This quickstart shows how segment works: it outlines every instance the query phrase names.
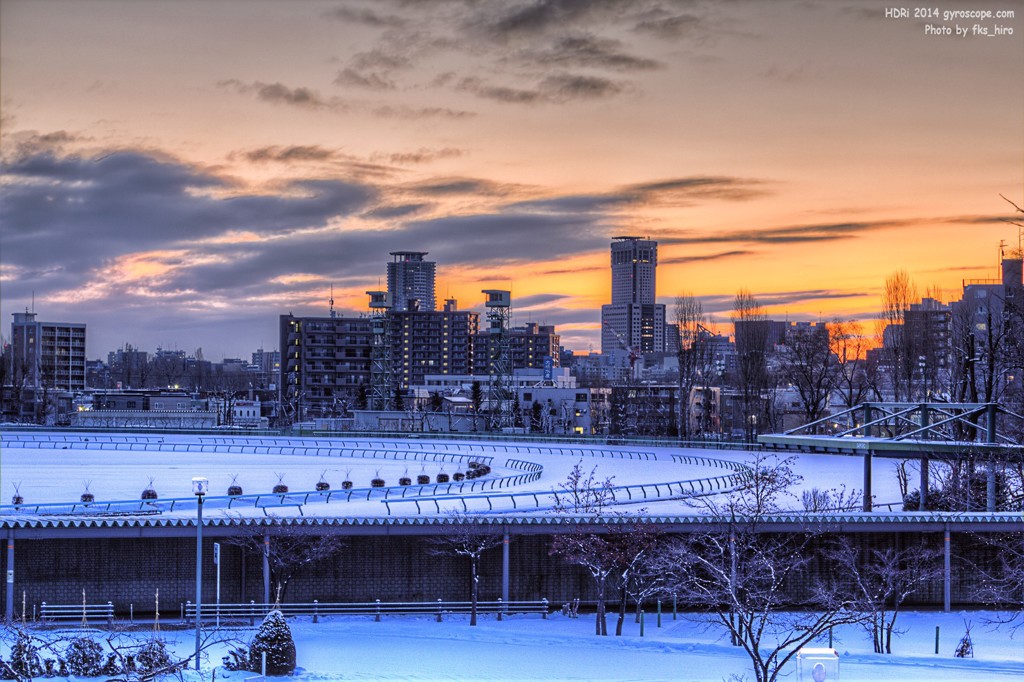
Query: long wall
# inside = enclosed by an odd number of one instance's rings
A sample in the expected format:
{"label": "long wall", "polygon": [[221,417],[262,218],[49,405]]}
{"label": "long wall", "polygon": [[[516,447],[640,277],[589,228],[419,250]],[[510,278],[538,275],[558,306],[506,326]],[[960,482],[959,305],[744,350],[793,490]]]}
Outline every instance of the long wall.
{"label": "long wall", "polygon": [[[23,598],[29,615],[40,603],[79,604],[84,597],[89,604],[112,602],[118,612],[152,613],[158,588],[162,618],[176,617],[182,604],[195,598],[195,540],[180,538],[19,539],[15,541],[14,613],[20,617]],[[332,557],[300,569],[287,588],[283,602],[374,601],[469,600],[469,560],[435,553],[437,548],[421,536],[346,536],[340,551]],[[593,582],[583,570],[549,554],[551,537],[546,535],[514,535],[510,544],[509,595],[512,600],[548,599],[554,607],[573,598],[595,599]],[[221,540],[221,602],[263,601],[263,569],[260,554]],[[967,534],[955,534],[952,539],[952,603],[969,607],[976,576],[972,565],[991,563],[997,551]],[[502,548],[489,549],[481,562],[481,599],[496,599],[502,595]],[[214,538],[204,541],[204,603],[214,603],[217,569],[212,562]],[[943,585],[941,578],[917,593],[913,601],[920,606],[942,607]],[[918,533],[857,535],[864,547],[885,545],[900,537],[905,543],[920,538]],[[926,541],[940,549],[942,535],[928,532]],[[794,585],[797,594],[808,586]],[[4,571],[11,569],[4,554]],[[6,600],[5,591],[0,591],[0,600]]]}

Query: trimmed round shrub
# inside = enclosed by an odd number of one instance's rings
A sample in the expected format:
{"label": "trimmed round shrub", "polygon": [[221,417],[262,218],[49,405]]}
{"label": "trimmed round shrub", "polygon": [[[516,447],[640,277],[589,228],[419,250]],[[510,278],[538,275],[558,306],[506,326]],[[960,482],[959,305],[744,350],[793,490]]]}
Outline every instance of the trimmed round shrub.
{"label": "trimmed round shrub", "polygon": [[371,480],[371,487],[376,488],[380,488],[385,487],[385,483],[384,479],[379,478],[375,478]]}
{"label": "trimmed round shrub", "polygon": [[141,500],[158,500],[158,494],[156,490],[150,487],[143,490],[141,494]]}
{"label": "trimmed round shrub", "polygon": [[430,483],[430,476],[425,474],[419,474],[417,477],[417,485],[426,485]]}
{"label": "trimmed round shrub", "polygon": [[456,482],[460,482],[464,480],[466,476],[463,472],[457,472],[453,474],[453,480]]}
{"label": "trimmed round shrub", "polygon": [[228,487],[227,494],[229,496],[239,496],[243,495],[243,488],[239,485],[234,483]]}
{"label": "trimmed round shrub", "polygon": [[283,494],[289,492],[289,487],[285,484],[279,483],[274,485],[272,492],[276,494]]}
{"label": "trimmed round shrub", "polygon": [[329,482],[321,480],[321,481],[317,482],[315,487],[316,491],[321,492],[328,491],[330,490],[330,486]]}
{"label": "trimmed round shrub", "polygon": [[341,487],[346,490],[352,489],[353,485],[353,482],[349,480],[346,480],[342,482]]}
{"label": "trimmed round shrub", "polygon": [[448,483],[450,479],[449,474],[442,472],[437,474],[436,481],[437,479],[437,483]]}
{"label": "trimmed round shrub", "polygon": [[296,668],[296,650],[293,638],[286,620],[280,610],[274,610],[267,614],[249,647],[249,666],[252,671],[260,671],[262,653],[266,652],[267,665],[266,669],[267,675],[290,675]]}
{"label": "trimmed round shrub", "polygon": [[37,648],[30,637],[25,633],[19,631],[15,642],[11,649],[10,668],[23,678],[30,678],[40,676],[44,671]]}
{"label": "trimmed round shrub", "polygon": [[65,652],[65,658],[69,674],[84,677],[96,677],[103,674],[103,665],[104,659],[102,646],[94,640],[84,636],[71,639]]}
{"label": "trimmed round shrub", "polygon": [[411,480],[408,476],[404,476],[399,479],[399,485],[402,486],[407,486],[411,485]]}
{"label": "trimmed round shrub", "polygon": [[95,497],[93,493],[89,492],[81,493],[80,501],[84,503],[91,503],[95,501]]}
{"label": "trimmed round shrub", "polygon": [[143,645],[136,657],[136,664],[139,671],[143,673],[152,673],[166,670],[171,666],[172,662],[171,655],[167,652],[165,642],[161,639],[157,638],[153,638]]}

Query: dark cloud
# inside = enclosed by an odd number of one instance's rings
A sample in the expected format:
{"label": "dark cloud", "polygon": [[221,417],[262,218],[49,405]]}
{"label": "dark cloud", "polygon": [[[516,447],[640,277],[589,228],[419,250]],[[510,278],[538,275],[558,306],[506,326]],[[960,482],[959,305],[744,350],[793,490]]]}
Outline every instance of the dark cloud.
{"label": "dark cloud", "polygon": [[263,101],[275,104],[280,104],[309,109],[320,109],[343,110],[348,108],[346,103],[338,98],[326,98],[316,91],[305,87],[297,87],[293,88],[280,83],[265,83],[258,81],[250,83],[244,83],[236,79],[229,79],[217,82],[218,87],[236,92],[240,94],[250,94]]}
{"label": "dark cloud", "polygon": [[307,161],[324,161],[337,157],[337,152],[315,145],[280,146],[272,145],[243,152],[242,156],[249,161],[257,163],[270,162],[281,162],[285,163]]}
{"label": "dark cloud", "polygon": [[660,233],[658,239],[664,245],[683,244],[746,243],[779,244],[830,241],[854,238],[860,234],[882,230],[904,227],[917,227],[925,222],[921,220],[894,220],[888,221],[833,223],[778,227],[761,230],[743,230],[725,231],[718,233]]}
{"label": "dark cloud", "polygon": [[[860,291],[842,291],[823,289],[803,290],[780,292],[756,293],[755,297],[759,305],[766,307],[792,306],[818,300],[835,300],[859,298],[870,294]],[[703,296],[696,297],[701,301],[704,310],[710,314],[724,314],[729,315],[734,311],[735,299],[735,293]],[[666,298],[663,302],[669,305],[673,302]],[[778,315],[774,315],[773,319],[778,319]]]}
{"label": "dark cloud", "polygon": [[519,59],[532,63],[565,67],[602,68],[620,71],[636,71],[660,68],[662,64],[656,60],[634,56],[624,51],[620,41],[586,34],[561,37],[552,47],[520,53]]}
{"label": "dark cloud", "polygon": [[212,193],[230,193],[234,188],[217,176],[176,161],[135,152],[120,152],[96,158],[41,154],[12,163],[5,168],[0,224],[3,228],[5,265],[42,272],[55,267],[84,281],[90,270],[119,255],[151,249],[190,247],[196,240],[211,239],[234,231],[270,235],[323,226],[336,217],[357,214],[376,198],[373,188],[339,181],[303,181],[286,184],[279,194],[246,195],[223,198]]}
{"label": "dark cloud", "polygon": [[364,73],[360,73],[351,68],[346,68],[339,72],[334,80],[334,84],[345,87],[355,87],[373,90],[394,90],[396,87],[394,82],[386,78],[375,72]]}
{"label": "dark cloud", "polygon": [[368,8],[357,8],[341,6],[324,13],[330,18],[350,23],[357,23],[376,28],[400,28],[406,25],[407,21],[399,16],[380,14]]}
{"label": "dark cloud", "polygon": [[568,74],[556,74],[543,78],[532,90],[491,84],[477,77],[467,77],[460,80],[455,89],[473,94],[479,97],[504,103],[519,104],[559,104],[582,100],[598,99],[617,95],[625,90],[626,85],[602,77]]}
{"label": "dark cloud", "polygon": [[673,206],[687,206],[706,200],[746,201],[770,194],[766,187],[769,183],[763,180],[720,176],[696,176],[685,178],[675,178],[646,183],[628,185],[607,193],[588,195],[574,195],[525,201],[514,205],[515,208],[525,208],[530,210],[559,213],[592,213],[620,210],[627,207],[644,205]]}
{"label": "dark cloud", "polygon": [[380,105],[372,109],[375,116],[386,118],[408,119],[413,120],[438,118],[461,119],[476,116],[474,112],[453,109],[445,107],[411,107],[400,105]]}
{"label": "dark cloud", "polygon": [[636,31],[654,36],[664,40],[675,40],[693,35],[703,30],[703,21],[701,17],[691,14],[681,14],[673,15],[659,9],[648,13],[644,16],[640,17],[634,27]]}
{"label": "dark cloud", "polygon": [[607,247],[607,239],[602,221],[581,216],[559,216],[506,213],[448,217],[408,223],[402,239],[417,244],[443,262],[463,264],[482,264],[532,262],[573,255]]}
{"label": "dark cloud", "polygon": [[352,59],[351,66],[356,69],[363,70],[380,70],[391,71],[410,68],[413,64],[411,59],[407,56],[394,51],[387,51],[381,48],[377,48],[372,50],[355,54]]}
{"label": "dark cloud", "polygon": [[443,159],[460,157],[464,155],[464,151],[457,148],[446,147],[441,149],[420,148],[414,151],[379,155],[392,163],[404,165],[413,164],[421,164]]}
{"label": "dark cloud", "polygon": [[723,252],[708,254],[673,257],[667,258],[659,256],[658,265],[679,264],[713,261],[725,259],[740,256],[745,256],[750,255],[755,252],[745,250],[733,250]]}
{"label": "dark cloud", "polygon": [[363,217],[368,219],[391,220],[408,216],[424,211],[431,206],[430,204],[420,203],[384,206],[377,207],[363,214]]}
{"label": "dark cloud", "polygon": [[549,294],[539,294],[522,297],[516,297],[513,302],[514,306],[517,310],[531,309],[558,301],[569,300],[573,297],[566,294],[557,294],[551,293]]}
{"label": "dark cloud", "polygon": [[628,9],[631,4],[630,0],[540,0],[536,1],[516,4],[506,3],[503,7],[512,6],[495,19],[483,23],[484,30],[492,37],[501,39],[505,38],[534,35],[563,28],[568,25],[588,19],[609,14],[621,9]]}
{"label": "dark cloud", "polygon": [[436,178],[403,186],[403,188],[418,194],[431,196],[464,195],[505,196],[522,189],[519,186],[504,184],[481,179],[456,177],[448,177],[446,178]]}

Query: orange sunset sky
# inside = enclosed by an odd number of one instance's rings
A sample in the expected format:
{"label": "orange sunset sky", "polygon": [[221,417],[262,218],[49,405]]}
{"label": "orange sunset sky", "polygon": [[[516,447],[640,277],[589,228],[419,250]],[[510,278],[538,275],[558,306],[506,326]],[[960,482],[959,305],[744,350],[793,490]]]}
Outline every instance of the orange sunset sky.
{"label": "orange sunset sky", "polygon": [[[606,0],[451,1],[177,0],[116,1],[0,0],[0,88],[3,172],[0,199],[0,309],[5,337],[13,314],[34,305],[40,319],[88,323],[90,359],[122,345],[203,350],[213,360],[276,347],[278,314],[326,314],[331,287],[341,314],[366,312],[366,290],[382,287],[389,250],[422,250],[438,263],[438,297],[457,297],[460,307],[482,310],[482,288],[512,288],[515,322],[556,323],[565,346],[580,352],[599,347],[600,304],[610,302],[609,243],[612,235],[644,235],[659,240],[658,297],[664,304],[690,291],[723,323],[738,288],[754,291],[774,318],[872,318],[887,274],[905,268],[921,288],[938,287],[952,301],[965,278],[995,278],[1001,239],[1016,247],[1019,235],[1002,195],[1024,206],[1024,1],[932,3],[937,17],[886,18],[886,2]],[[943,18],[947,9],[994,13],[990,18]]]}

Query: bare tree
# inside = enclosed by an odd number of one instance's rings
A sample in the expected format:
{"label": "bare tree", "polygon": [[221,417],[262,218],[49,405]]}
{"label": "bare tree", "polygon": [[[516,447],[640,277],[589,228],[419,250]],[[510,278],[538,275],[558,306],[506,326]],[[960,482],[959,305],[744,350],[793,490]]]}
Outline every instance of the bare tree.
{"label": "bare tree", "polygon": [[679,413],[678,432],[681,438],[685,439],[690,436],[690,396],[696,386],[701,385],[707,386],[711,373],[711,360],[707,339],[709,332],[707,328],[708,320],[700,300],[688,292],[676,297],[674,309],[675,321],[679,328],[680,342],[678,354],[678,381],[680,405]]}
{"label": "bare tree", "polygon": [[890,387],[894,401],[907,400],[911,398],[915,370],[917,363],[917,354],[913,347],[913,340],[906,328],[906,313],[918,298],[917,287],[904,269],[893,273],[886,279],[882,296],[882,308],[880,318],[882,344],[889,371]]}
{"label": "bare tree", "polygon": [[767,361],[769,338],[769,328],[767,316],[763,308],[754,296],[748,290],[742,289],[735,296],[733,314],[739,385],[742,393],[744,424],[748,440],[752,442],[758,431],[757,420],[766,421],[767,411],[763,394],[767,388],[769,375]]}
{"label": "bare tree", "polygon": [[338,535],[316,535],[305,527],[287,524],[275,517],[271,517],[270,525],[239,524],[240,533],[225,541],[248,552],[266,557],[270,573],[270,581],[275,587],[275,593],[278,600],[283,599],[290,581],[304,567],[328,558],[340,551],[345,543]]}
{"label": "bare tree", "polygon": [[813,327],[799,327],[789,335],[780,353],[782,376],[797,390],[804,413],[804,423],[815,422],[825,415],[833,383],[833,376],[836,370],[836,364],[833,359],[828,328],[821,323]]}
{"label": "bare tree", "polygon": [[597,604],[595,622],[595,635],[607,635],[606,596],[608,580],[614,574],[617,563],[617,549],[607,533],[600,533],[602,517],[613,500],[612,492],[613,486],[610,478],[598,481],[595,467],[587,475],[579,461],[569,473],[566,481],[555,494],[554,513],[572,517],[572,525],[569,531],[555,535],[552,541],[551,553],[562,557],[569,562],[580,566],[586,570],[594,581],[597,589]]}
{"label": "bare tree", "polygon": [[479,594],[479,563],[484,552],[502,544],[504,535],[498,527],[480,525],[464,513],[452,512],[448,516],[439,536],[431,539],[431,554],[462,556],[469,559],[471,571],[471,607],[470,626],[476,626]]}
{"label": "bare tree", "polygon": [[870,344],[860,323],[852,320],[836,320],[829,325],[829,345],[836,366],[831,376],[831,383],[834,393],[841,399],[843,408],[851,408],[862,403],[869,397],[871,385],[866,364],[866,354]]}
{"label": "bare tree", "polygon": [[854,608],[863,614],[863,625],[872,640],[875,653],[892,653],[892,636],[902,634],[896,626],[898,616],[904,603],[917,590],[942,575],[941,552],[922,543],[911,544],[902,548],[892,546],[886,547],[862,548],[847,536],[838,539],[830,551],[831,559],[838,565],[846,567],[854,602]]}
{"label": "bare tree", "polygon": [[[751,661],[757,682],[774,682],[801,647],[817,640],[834,625],[857,622],[860,615],[850,609],[851,603],[831,578],[832,571],[811,570],[819,558],[813,547],[820,530],[810,524],[804,532],[768,533],[761,528],[763,516],[780,510],[782,501],[793,496],[788,489],[800,479],[792,470],[792,459],[768,458],[758,454],[747,486],[721,502],[706,497],[700,504],[719,522],[712,530],[685,535],[667,543],[659,558],[668,582],[667,589],[692,608],[710,614],[714,622],[728,631],[734,645],[742,647]],[[806,589],[796,590],[795,585],[807,585]]]}

